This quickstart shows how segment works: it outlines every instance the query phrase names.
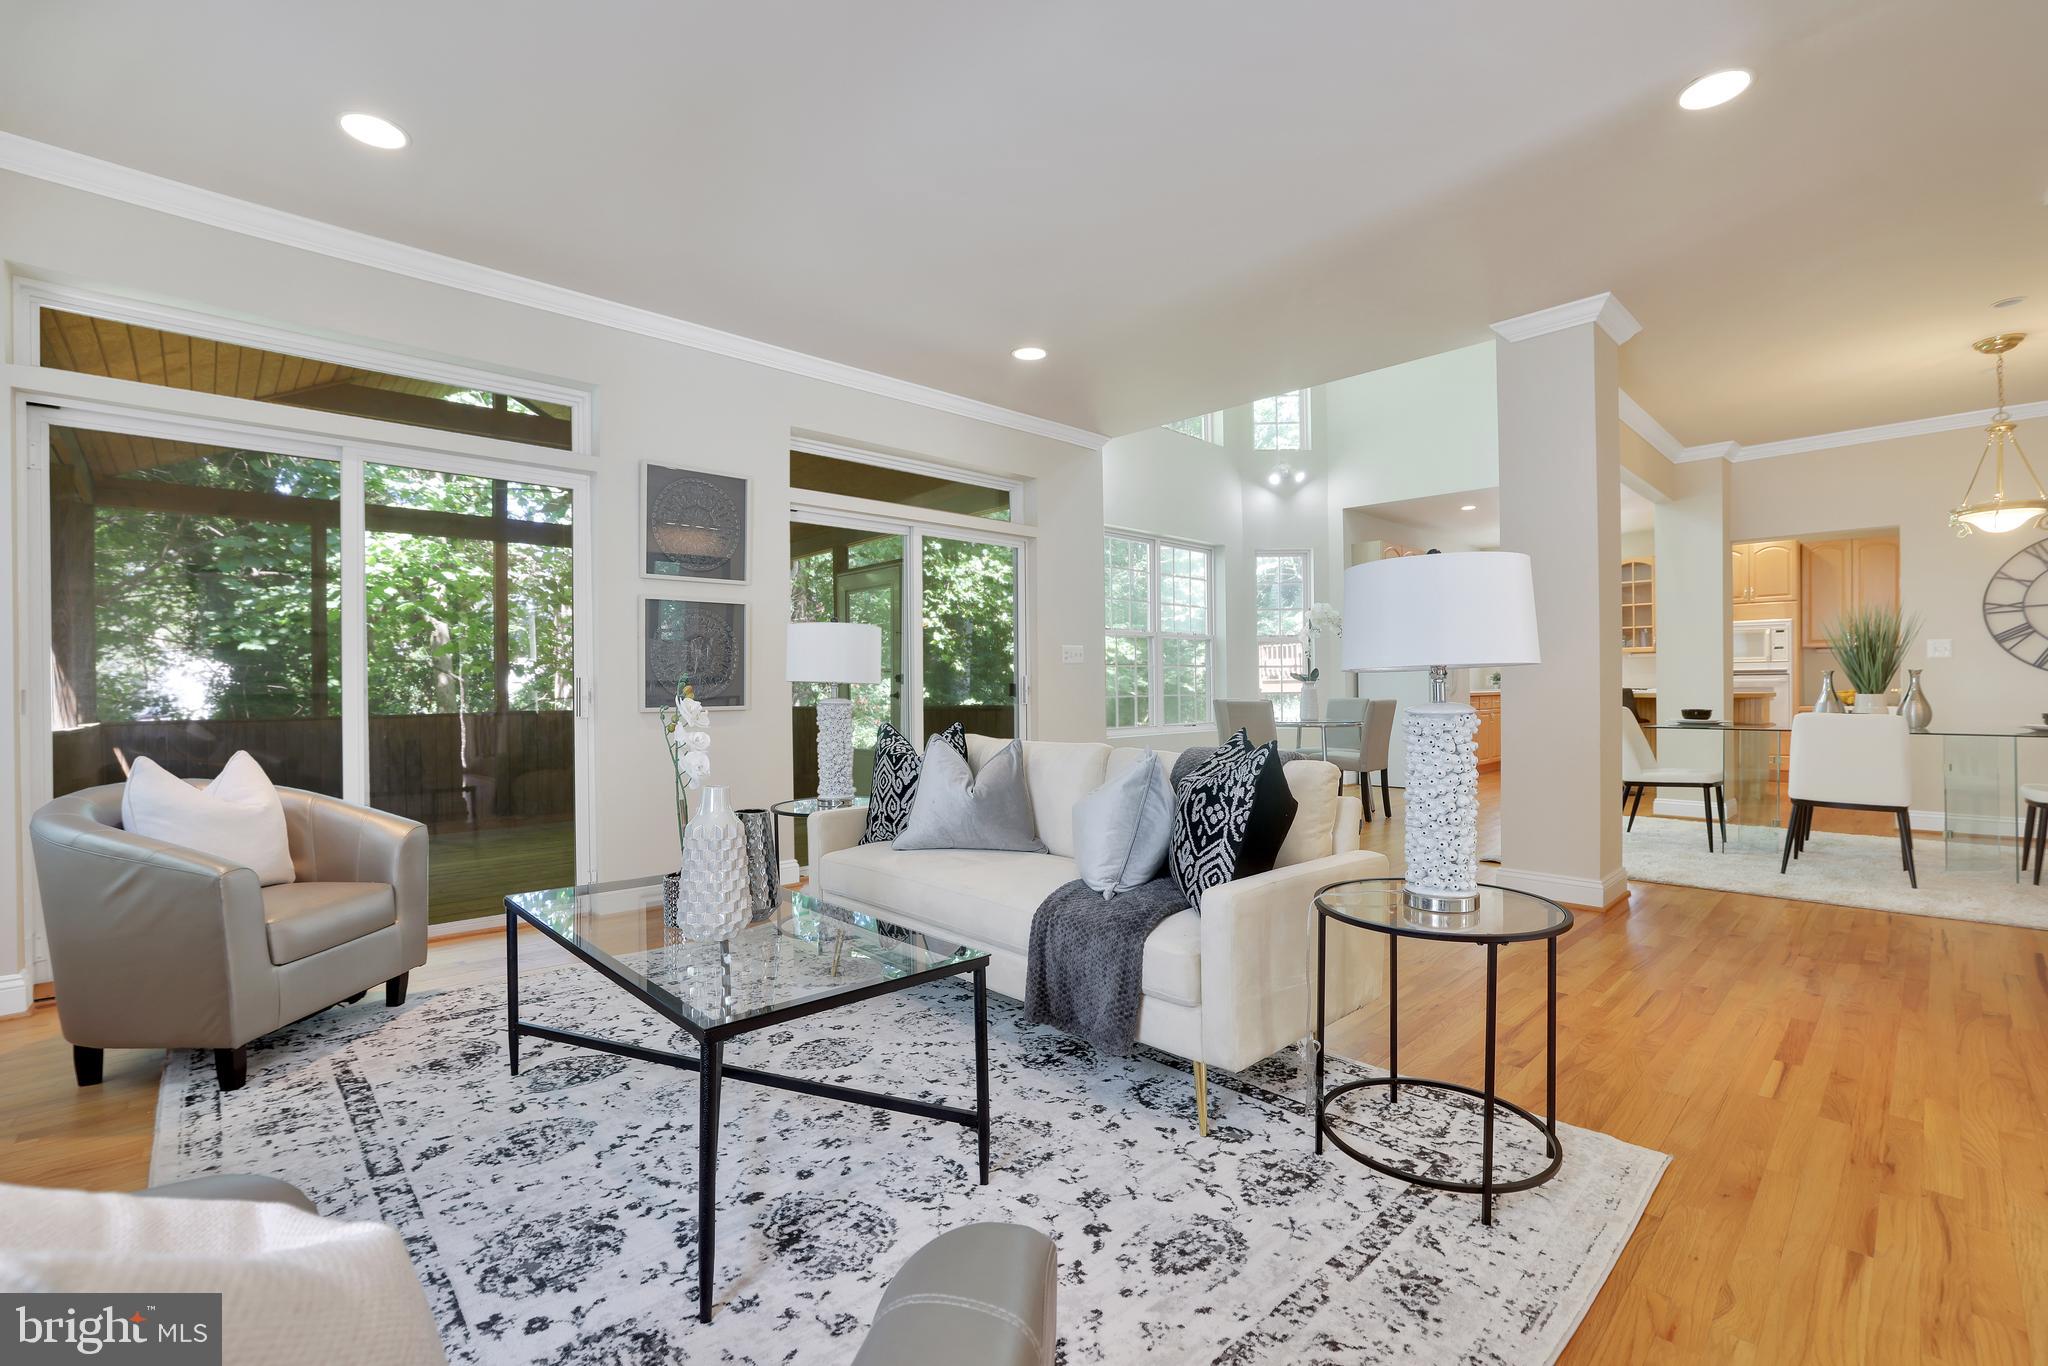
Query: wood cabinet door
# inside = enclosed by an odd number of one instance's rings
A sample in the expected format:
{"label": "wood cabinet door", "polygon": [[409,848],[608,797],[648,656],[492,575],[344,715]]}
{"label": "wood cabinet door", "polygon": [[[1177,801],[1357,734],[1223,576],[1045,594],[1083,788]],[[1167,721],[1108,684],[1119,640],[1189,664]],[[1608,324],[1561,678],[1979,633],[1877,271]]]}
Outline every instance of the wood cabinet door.
{"label": "wood cabinet door", "polygon": [[1749,602],[1791,602],[1797,599],[1799,586],[1798,544],[1795,540],[1752,543],[1749,548]]}
{"label": "wood cabinet door", "polygon": [[1733,600],[1738,603],[1747,600],[1750,582],[1748,546],[1738,544],[1731,546],[1731,590]]}
{"label": "wood cabinet door", "polygon": [[1898,543],[1888,538],[1859,538],[1851,543],[1850,569],[1854,603],[1860,608],[1883,607],[1896,611],[1900,602],[1899,581],[1900,556]]}
{"label": "wood cabinet door", "polygon": [[1801,616],[1801,645],[1806,648],[1826,648],[1827,642],[1822,633],[1855,602],[1851,572],[1851,543],[1847,541],[1804,542],[1802,549],[1803,601]]}
{"label": "wood cabinet door", "polygon": [[1473,699],[1478,714],[1479,723],[1475,741],[1477,768],[1486,769],[1499,766],[1501,754],[1501,723],[1498,697],[1488,699]]}

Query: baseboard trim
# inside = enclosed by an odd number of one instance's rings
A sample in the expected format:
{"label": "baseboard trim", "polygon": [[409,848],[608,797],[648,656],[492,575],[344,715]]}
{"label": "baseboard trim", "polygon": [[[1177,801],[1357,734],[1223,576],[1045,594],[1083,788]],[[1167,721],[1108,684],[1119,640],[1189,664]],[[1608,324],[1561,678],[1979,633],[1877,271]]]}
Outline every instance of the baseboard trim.
{"label": "baseboard trim", "polygon": [[1620,868],[1609,871],[1598,879],[1575,877],[1502,867],[1494,870],[1493,883],[1545,897],[1574,909],[1603,910],[1626,898],[1628,893],[1626,871]]}
{"label": "baseboard trim", "polygon": [[29,973],[16,973],[0,975],[0,1018],[28,1013],[32,1006],[34,996]]}
{"label": "baseboard trim", "polygon": [[800,881],[804,876],[803,867],[794,859],[786,858],[781,861],[780,868],[780,881],[786,886]]}

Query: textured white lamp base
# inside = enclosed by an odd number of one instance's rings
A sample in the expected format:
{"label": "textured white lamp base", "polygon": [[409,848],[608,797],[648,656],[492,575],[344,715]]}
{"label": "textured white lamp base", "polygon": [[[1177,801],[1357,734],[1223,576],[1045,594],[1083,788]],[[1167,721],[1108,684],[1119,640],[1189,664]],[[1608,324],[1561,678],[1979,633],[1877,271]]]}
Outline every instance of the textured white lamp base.
{"label": "textured white lamp base", "polygon": [[818,798],[821,802],[849,804],[855,795],[853,779],[852,701],[844,698],[824,698],[817,703]]}
{"label": "textured white lamp base", "polygon": [[1406,885],[1412,904],[1425,903],[1425,908],[1449,912],[1470,909],[1477,897],[1476,827],[1477,823],[1476,711],[1465,703],[1432,703],[1409,706],[1405,716],[1406,766],[1405,813]]}

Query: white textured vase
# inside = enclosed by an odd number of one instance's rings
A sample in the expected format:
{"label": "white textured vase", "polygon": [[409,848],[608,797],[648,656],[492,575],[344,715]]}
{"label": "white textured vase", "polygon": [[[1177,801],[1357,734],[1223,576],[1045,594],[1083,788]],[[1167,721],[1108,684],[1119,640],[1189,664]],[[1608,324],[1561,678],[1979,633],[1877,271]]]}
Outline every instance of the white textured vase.
{"label": "white textured vase", "polygon": [[731,805],[723,785],[701,789],[701,798],[685,829],[682,867],[677,887],[676,928],[688,940],[712,940],[726,937],[748,924],[754,907],[749,882],[745,829]]}
{"label": "white textured vase", "polygon": [[855,795],[853,779],[852,704],[850,699],[833,697],[819,700],[816,707],[817,726],[818,798],[823,802],[842,805],[850,802]]}
{"label": "white textured vase", "polygon": [[1457,899],[1477,894],[1476,826],[1477,822],[1476,710],[1463,703],[1430,703],[1410,706],[1405,712],[1406,772],[1405,803],[1407,886],[1411,893],[1424,897]]}
{"label": "white textured vase", "polygon": [[1320,719],[1321,715],[1319,688],[1319,684],[1314,682],[1303,682],[1299,696],[1299,718],[1305,721]]}

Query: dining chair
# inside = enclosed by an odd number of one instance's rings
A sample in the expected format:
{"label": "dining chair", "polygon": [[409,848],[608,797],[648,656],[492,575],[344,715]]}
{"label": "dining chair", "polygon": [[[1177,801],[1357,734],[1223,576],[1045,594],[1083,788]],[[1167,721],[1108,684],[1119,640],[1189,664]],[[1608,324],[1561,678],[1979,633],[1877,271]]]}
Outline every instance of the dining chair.
{"label": "dining chair", "polygon": [[1802,851],[1811,831],[1813,810],[1820,808],[1890,812],[1896,816],[1903,868],[1912,887],[1918,888],[1910,825],[1909,724],[1901,714],[1801,713],[1793,718],[1788,789],[1792,804],[1781,861],[1781,875]]}
{"label": "dining chair", "polygon": [[[1324,710],[1329,721],[1348,723],[1335,733],[1350,738],[1351,744],[1329,746],[1321,756],[1338,768],[1341,774],[1356,774],[1361,796],[1361,825],[1373,818],[1370,775],[1377,767],[1381,772],[1384,797],[1386,756],[1394,705],[1393,701],[1362,698],[1336,698],[1326,702]],[[1376,721],[1384,711],[1384,721],[1376,750],[1372,742]]]}
{"label": "dining chair", "polygon": [[1622,749],[1624,787],[1623,800],[1626,806],[1633,795],[1625,828],[1631,830],[1646,789],[1668,786],[1697,788],[1701,791],[1706,820],[1708,849],[1714,851],[1714,828],[1718,803],[1722,845],[1727,843],[1724,774],[1719,767],[1689,768],[1660,764],[1633,710],[1622,709],[1623,740]]}
{"label": "dining chair", "polygon": [[1216,699],[1213,704],[1219,745],[1226,743],[1240,728],[1245,731],[1250,744],[1256,746],[1278,741],[1272,701],[1264,698],[1253,700]]}
{"label": "dining chair", "polygon": [[2034,886],[2041,884],[2041,866],[2044,855],[2048,855],[2048,785],[2022,784],[2018,792],[2025,805],[2025,829],[2021,849],[2021,872],[2027,871],[2031,856]]}

